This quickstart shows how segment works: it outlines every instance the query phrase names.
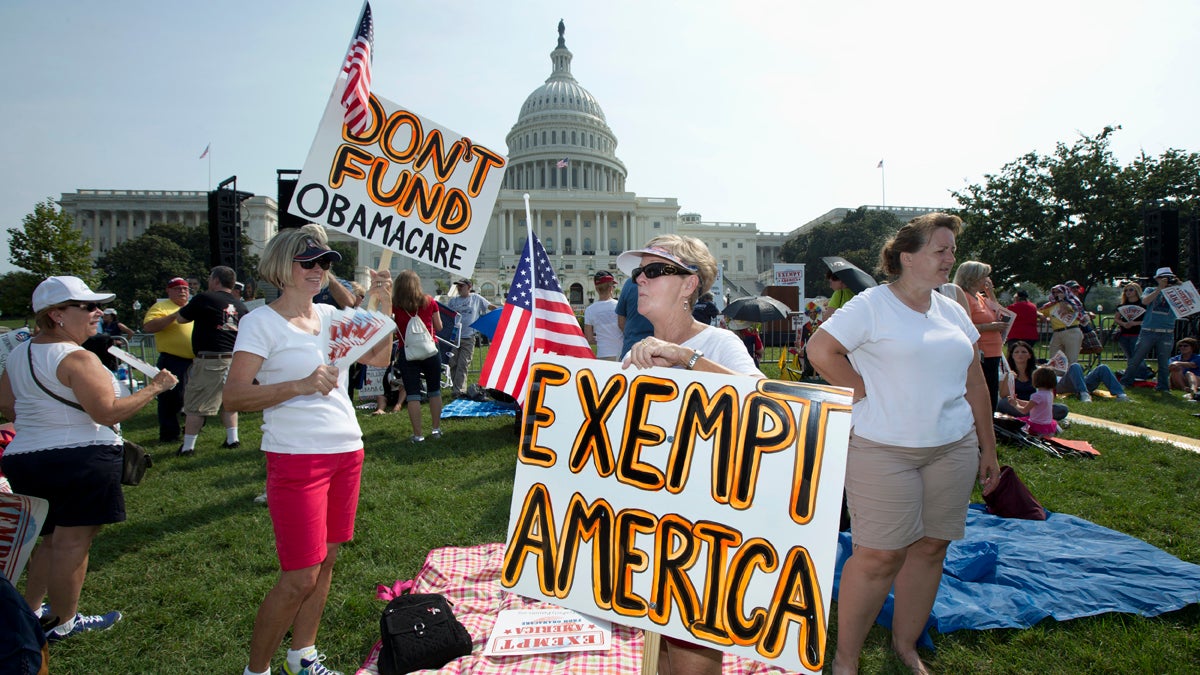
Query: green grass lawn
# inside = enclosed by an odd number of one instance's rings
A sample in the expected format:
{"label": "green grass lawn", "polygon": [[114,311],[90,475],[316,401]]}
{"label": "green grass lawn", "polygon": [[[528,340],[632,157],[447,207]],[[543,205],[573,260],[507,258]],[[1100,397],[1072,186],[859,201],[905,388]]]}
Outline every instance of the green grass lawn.
{"label": "green grass lawn", "polygon": [[[241,416],[242,449],[219,449],[224,433],[212,422],[202,433],[195,457],[174,457],[175,445],[158,444],[153,404],[126,425],[126,434],[152,451],[156,463],[141,486],[126,489],[129,521],[104,529],[94,544],[80,609],[90,614],[120,608],[126,619],[109,632],[73,638],[53,647],[51,665],[53,673],[107,673],[242,672],[256,606],[276,579],[277,567],[267,509],[251,501],[264,487],[264,460],[258,451],[260,414]],[[407,415],[361,416],[367,454],[355,540],[342,548],[319,642],[332,667],[352,673],[375,640],[382,603],[374,599],[374,584],[413,577],[430,549],[504,540],[517,445],[511,418],[444,421],[445,439],[411,445]],[[1140,538],[1190,562],[1200,563],[1200,454],[1076,424],[1064,435],[1091,441],[1103,454],[1098,460],[1054,459],[1034,449],[1001,448],[1001,462],[1012,465],[1048,510],[1073,514]],[[936,637],[937,655],[925,655],[934,672],[989,673],[1192,673],[1200,659],[1200,610],[1195,605],[1161,617],[1106,615],[1061,623],[1049,619],[1028,630],[961,631]],[[1137,389],[1132,405],[1100,400],[1087,404],[1068,402],[1075,412],[1196,436],[1198,406]],[[862,672],[906,672],[890,654],[888,633],[876,627],[869,636]]]}

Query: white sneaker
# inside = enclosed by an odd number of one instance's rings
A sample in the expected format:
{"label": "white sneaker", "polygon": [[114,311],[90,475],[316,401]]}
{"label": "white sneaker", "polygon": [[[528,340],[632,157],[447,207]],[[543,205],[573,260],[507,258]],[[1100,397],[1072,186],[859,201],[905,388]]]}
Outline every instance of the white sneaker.
{"label": "white sneaker", "polygon": [[1082,402],[1091,402],[1092,400],[1090,393],[1084,392],[1079,394],[1079,400]]}
{"label": "white sneaker", "polygon": [[265,492],[254,498],[253,503],[267,505],[268,501],[267,493]]}
{"label": "white sneaker", "polygon": [[1116,401],[1123,402],[1131,402],[1131,399],[1125,394],[1121,394],[1116,397]]}

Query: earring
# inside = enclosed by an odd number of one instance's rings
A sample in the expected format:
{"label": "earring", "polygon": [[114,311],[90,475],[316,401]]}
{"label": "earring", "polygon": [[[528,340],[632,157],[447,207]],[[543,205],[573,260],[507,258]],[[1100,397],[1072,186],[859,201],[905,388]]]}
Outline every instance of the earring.
{"label": "earring", "polygon": [[64,327],[64,323],[62,321],[58,321],[57,324],[60,328]]}

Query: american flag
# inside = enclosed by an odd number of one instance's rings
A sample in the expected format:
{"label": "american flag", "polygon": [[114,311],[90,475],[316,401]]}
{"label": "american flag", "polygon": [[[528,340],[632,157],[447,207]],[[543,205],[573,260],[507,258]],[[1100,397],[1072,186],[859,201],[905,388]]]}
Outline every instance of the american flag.
{"label": "american flag", "polygon": [[211,142],[210,144],[206,145],[206,147],[202,153],[199,157],[199,159],[204,159],[209,153],[211,145]]}
{"label": "american flag", "polygon": [[533,314],[532,299],[536,293],[536,319],[533,323],[533,348],[541,352],[594,359],[594,354],[583,335],[572,308],[555,275],[547,254],[539,240],[534,236],[532,241],[535,252],[536,290],[531,269],[529,243],[527,242],[506,299],[480,378],[481,387],[501,390],[524,403],[530,359],[529,334]]}
{"label": "american flag", "polygon": [[878,162],[877,167],[878,168],[882,169],[884,165],[884,163],[882,159]]}
{"label": "american flag", "polygon": [[344,120],[345,125],[355,134],[362,134],[370,124],[369,102],[371,77],[371,64],[373,48],[373,23],[370,5],[366,2],[357,31],[347,53],[342,70],[349,76],[341,101],[346,110]]}
{"label": "american flag", "polygon": [[561,169],[562,168],[567,168],[569,164],[569,158],[563,158],[556,163],[556,167]]}

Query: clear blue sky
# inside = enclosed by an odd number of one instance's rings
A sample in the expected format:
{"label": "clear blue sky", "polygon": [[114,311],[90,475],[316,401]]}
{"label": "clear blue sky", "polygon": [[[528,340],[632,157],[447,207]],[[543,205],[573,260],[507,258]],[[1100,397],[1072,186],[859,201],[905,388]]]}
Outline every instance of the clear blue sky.
{"label": "clear blue sky", "polygon": [[[1190,0],[1141,2],[1016,0],[1006,3],[851,1],[832,3],[691,0],[687,2],[455,1],[424,3],[375,0],[375,91],[501,152],[523,100],[548,77],[558,19],[565,19],[574,75],[599,101],[620,143],[616,152],[629,168],[628,188],[646,197],[677,197],[684,212],[699,212],[707,220],[755,222],[764,230],[786,231],[834,207],[880,203],[884,177],[889,205],[953,205],[949,193],[1029,151],[1049,153],[1056,143],[1121,123],[1112,147],[1122,162],[1171,147],[1200,152],[1196,67],[1200,60],[1200,3]],[[0,135],[0,230],[16,226],[38,201],[82,188],[209,190],[209,162],[198,157],[212,143],[211,181],[237,174],[240,189],[274,196],[276,168],[301,168],[358,14],[359,0],[161,2],[148,0],[5,0],[0,6]]]}

